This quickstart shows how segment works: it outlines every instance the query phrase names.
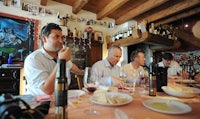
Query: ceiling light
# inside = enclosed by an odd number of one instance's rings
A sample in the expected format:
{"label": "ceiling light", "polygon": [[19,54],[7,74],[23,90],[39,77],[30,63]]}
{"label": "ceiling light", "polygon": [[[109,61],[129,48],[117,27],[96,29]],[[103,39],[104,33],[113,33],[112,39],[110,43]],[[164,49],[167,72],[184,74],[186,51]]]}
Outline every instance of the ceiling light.
{"label": "ceiling light", "polygon": [[186,27],[186,28],[190,26],[187,24],[185,24],[184,27]]}

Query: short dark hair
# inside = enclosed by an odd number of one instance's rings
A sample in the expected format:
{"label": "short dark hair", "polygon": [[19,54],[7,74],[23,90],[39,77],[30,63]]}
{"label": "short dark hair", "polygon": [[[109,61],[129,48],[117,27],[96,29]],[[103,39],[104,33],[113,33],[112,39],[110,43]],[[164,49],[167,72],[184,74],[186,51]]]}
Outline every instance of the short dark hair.
{"label": "short dark hair", "polygon": [[163,53],[162,58],[166,60],[172,60],[173,58],[172,54],[170,53]]}
{"label": "short dark hair", "polygon": [[137,50],[132,51],[130,56],[130,60],[133,61],[138,54],[139,53],[144,53],[145,54],[144,50],[140,49],[135,49]]}
{"label": "short dark hair", "polygon": [[57,30],[61,30],[62,31],[61,27],[57,24],[53,23],[48,23],[47,25],[43,26],[43,29],[42,27],[40,35],[42,38],[42,35],[45,35],[47,38],[50,34],[52,32],[50,31],[54,29]]}

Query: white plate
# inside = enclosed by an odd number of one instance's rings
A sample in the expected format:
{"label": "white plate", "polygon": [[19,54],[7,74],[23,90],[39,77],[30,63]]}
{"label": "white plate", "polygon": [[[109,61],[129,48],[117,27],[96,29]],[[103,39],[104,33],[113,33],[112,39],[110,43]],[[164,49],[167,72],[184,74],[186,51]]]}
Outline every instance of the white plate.
{"label": "white plate", "polygon": [[183,79],[179,79],[174,81],[177,83],[187,83],[185,84],[189,83],[194,84],[199,82],[194,81],[196,80]]}
{"label": "white plate", "polygon": [[127,101],[123,103],[115,104],[103,103],[99,102],[95,99],[94,95],[89,98],[90,101],[96,104],[97,104],[105,106],[118,106],[125,105],[132,102],[133,99],[130,95],[122,93],[116,92],[106,92],[106,96],[110,98],[117,96],[123,98],[127,98]]}
{"label": "white plate", "polygon": [[[169,100],[165,99],[156,98],[152,98],[152,99],[145,100],[143,101],[143,105],[147,108],[152,110],[155,111],[166,114],[183,114],[188,113],[192,111],[192,108],[188,105],[178,101]],[[159,106],[156,106],[153,104],[157,104],[166,105],[167,108],[159,108]],[[163,107],[165,107],[164,105]]]}
{"label": "white plate", "polygon": [[[188,92],[178,91],[172,90],[173,86],[162,86],[163,91],[169,95],[177,97],[191,98],[197,96],[199,93],[200,95],[200,89],[189,87],[183,87],[181,88],[190,89],[194,91],[192,92]],[[177,89],[177,86],[176,87]]]}
{"label": "white plate", "polygon": [[68,90],[68,98],[70,98],[84,95],[86,93],[84,91],[80,90]]}

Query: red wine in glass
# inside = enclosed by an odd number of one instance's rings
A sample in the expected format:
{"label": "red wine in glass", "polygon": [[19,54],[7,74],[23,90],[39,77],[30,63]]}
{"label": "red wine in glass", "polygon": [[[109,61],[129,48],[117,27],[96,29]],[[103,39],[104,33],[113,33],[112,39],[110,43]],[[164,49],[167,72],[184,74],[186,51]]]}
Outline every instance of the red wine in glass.
{"label": "red wine in glass", "polygon": [[87,90],[91,93],[93,93],[96,89],[96,87],[87,87]]}

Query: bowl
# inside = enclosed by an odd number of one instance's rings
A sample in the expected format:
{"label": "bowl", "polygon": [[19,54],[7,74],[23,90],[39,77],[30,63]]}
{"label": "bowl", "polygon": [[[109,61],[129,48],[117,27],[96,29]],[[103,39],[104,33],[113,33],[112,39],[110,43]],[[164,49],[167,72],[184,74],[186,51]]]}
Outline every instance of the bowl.
{"label": "bowl", "polygon": [[198,96],[200,93],[200,89],[190,87],[180,86],[162,86],[163,91],[167,94],[173,96],[177,97],[190,98]]}

